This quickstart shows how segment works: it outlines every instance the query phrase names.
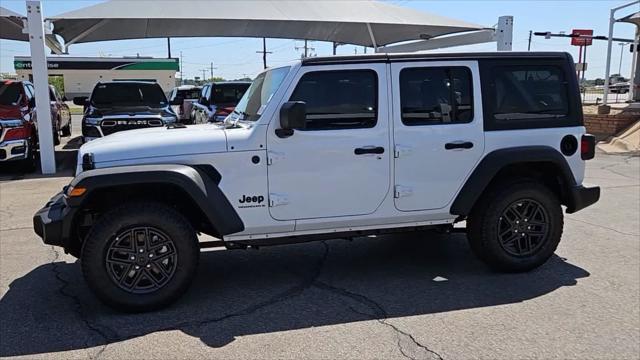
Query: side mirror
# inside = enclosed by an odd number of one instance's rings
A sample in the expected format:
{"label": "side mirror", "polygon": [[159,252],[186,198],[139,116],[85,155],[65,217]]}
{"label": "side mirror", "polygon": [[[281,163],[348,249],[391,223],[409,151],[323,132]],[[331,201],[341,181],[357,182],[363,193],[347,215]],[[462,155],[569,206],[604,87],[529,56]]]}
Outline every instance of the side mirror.
{"label": "side mirror", "polygon": [[35,108],[36,104],[35,101],[35,97],[33,97],[29,100],[28,105],[31,108]]}
{"label": "side mirror", "polygon": [[85,106],[87,102],[88,98],[89,97],[83,96],[81,97],[74,97],[73,99],[73,103],[76,105],[81,106]]}
{"label": "side mirror", "polygon": [[276,135],[281,138],[289,137],[294,134],[294,129],[304,129],[306,126],[306,103],[298,101],[290,101],[283,104],[280,110],[280,127],[282,128],[276,130]]}
{"label": "side mirror", "polygon": [[182,105],[184,101],[184,98],[180,97],[175,97],[174,99],[170,101],[170,105]]}

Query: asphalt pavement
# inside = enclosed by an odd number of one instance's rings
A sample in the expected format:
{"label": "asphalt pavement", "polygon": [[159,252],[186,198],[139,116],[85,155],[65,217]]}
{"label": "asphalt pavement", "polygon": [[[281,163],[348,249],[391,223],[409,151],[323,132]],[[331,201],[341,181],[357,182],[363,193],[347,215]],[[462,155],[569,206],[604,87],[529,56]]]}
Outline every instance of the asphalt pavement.
{"label": "asphalt pavement", "polygon": [[[99,303],[84,283],[78,261],[56,248],[44,245],[32,230],[32,214],[71,179],[68,171],[54,177],[6,173],[0,175],[0,356],[34,358],[247,358],[376,359],[397,358],[430,359],[596,358],[601,359],[639,359],[640,351],[640,157],[598,155],[587,166],[587,181],[603,187],[601,202],[578,213],[566,216],[564,234],[556,255],[546,265],[526,274],[501,274],[490,271],[470,253],[463,233],[449,236],[422,233],[328,241],[250,250],[215,251],[202,253],[198,275],[188,293],[179,302],[162,311],[143,314],[120,314]],[[74,161],[73,144],[58,146],[58,159]]]}

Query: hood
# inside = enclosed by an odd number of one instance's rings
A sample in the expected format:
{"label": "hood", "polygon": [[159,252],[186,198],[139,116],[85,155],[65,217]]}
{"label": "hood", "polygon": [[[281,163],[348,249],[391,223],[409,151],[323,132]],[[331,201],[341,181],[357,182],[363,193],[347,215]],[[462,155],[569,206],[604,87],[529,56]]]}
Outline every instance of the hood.
{"label": "hood", "polygon": [[86,143],[79,149],[79,160],[85,153],[92,153],[96,164],[107,162],[189,155],[227,151],[227,143],[225,130],[221,126],[213,124],[205,124],[179,128],[156,127],[118,132]]}
{"label": "hood", "polygon": [[17,105],[0,105],[0,119],[22,119],[22,114],[19,106]]}
{"label": "hood", "polygon": [[117,106],[119,107],[107,108],[109,107],[101,108],[94,108],[97,112],[103,116],[114,116],[123,115],[127,116],[132,115],[144,116],[145,115],[152,116],[161,115],[166,113],[166,108],[151,108],[144,106],[137,106],[123,107]]}

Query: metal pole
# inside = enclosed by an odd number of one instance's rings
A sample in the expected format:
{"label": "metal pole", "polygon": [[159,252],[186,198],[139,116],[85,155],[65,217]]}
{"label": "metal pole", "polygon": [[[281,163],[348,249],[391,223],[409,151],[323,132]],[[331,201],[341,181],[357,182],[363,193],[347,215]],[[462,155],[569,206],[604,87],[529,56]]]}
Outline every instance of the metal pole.
{"label": "metal pole", "polygon": [[168,56],[169,60],[171,57],[171,48],[170,37],[167,37],[167,42]]}
{"label": "metal pole", "polygon": [[610,13],[609,24],[609,28],[607,44],[607,53],[605,69],[605,81],[603,93],[603,105],[607,105],[608,101],[609,87],[610,83],[609,76],[610,78],[611,55],[613,39],[612,41],[615,18],[614,16],[616,9],[611,9]]}
{"label": "metal pole", "polygon": [[610,9],[609,28],[608,40],[607,47],[607,56],[605,74],[605,80],[603,96],[603,105],[607,105],[607,99],[609,92],[609,88],[610,82],[609,78],[610,74],[611,56],[613,36],[613,31],[615,20],[615,15],[614,17],[616,11],[629,6],[640,3],[640,1],[633,1],[624,5]]}
{"label": "metal pole", "polygon": [[533,33],[531,29],[529,32],[528,45],[528,50],[526,51],[530,51],[531,50],[532,34]]}
{"label": "metal pole", "polygon": [[588,46],[584,46],[583,63],[582,75],[581,79],[584,83],[585,77],[586,68],[587,60],[587,50]]}
{"label": "metal pole", "polygon": [[41,165],[41,170],[43,174],[55,174],[56,170],[55,153],[53,141],[53,134],[48,83],[48,76],[45,43],[45,33],[44,29],[42,9],[40,1],[26,1],[28,30],[32,65],[32,71],[35,88],[35,99],[36,103],[37,125]]}
{"label": "metal pole", "polygon": [[622,75],[622,74],[621,70],[623,57],[624,49],[624,45],[627,45],[624,43],[618,43],[618,44],[621,48],[621,53],[619,63],[619,69],[618,73],[621,77]]}
{"label": "metal pole", "polygon": [[212,81],[211,79],[212,82],[214,78],[214,65],[213,60],[210,65],[210,69],[211,77]]}
{"label": "metal pole", "polygon": [[337,47],[337,43],[335,42],[333,42],[333,55],[336,55]]}
{"label": "metal pole", "polygon": [[184,81],[183,64],[183,58],[182,51],[180,51],[180,68],[181,80],[180,84],[183,85],[184,85]]}
{"label": "metal pole", "polygon": [[267,67],[267,57],[266,42],[266,38],[263,38],[263,68],[266,69]]}
{"label": "metal pole", "polygon": [[633,101],[640,101],[640,63],[638,47],[640,44],[640,25],[636,29],[634,46],[633,50],[632,70],[630,78],[630,87],[629,96],[628,100]]}

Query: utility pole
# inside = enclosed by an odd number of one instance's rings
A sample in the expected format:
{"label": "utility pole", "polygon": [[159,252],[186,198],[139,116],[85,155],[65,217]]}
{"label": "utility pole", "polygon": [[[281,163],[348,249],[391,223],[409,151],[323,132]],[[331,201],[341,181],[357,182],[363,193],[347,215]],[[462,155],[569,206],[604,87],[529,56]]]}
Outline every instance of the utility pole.
{"label": "utility pole", "polygon": [[531,30],[529,31],[528,46],[528,51],[531,51],[531,47],[532,37],[533,31]]}
{"label": "utility pole", "polygon": [[169,60],[171,57],[171,46],[170,37],[167,37],[167,42],[168,56]]}
{"label": "utility pole", "polygon": [[206,79],[206,69],[202,69],[201,72],[202,70],[202,80],[205,81]]}
{"label": "utility pole", "polygon": [[180,59],[179,68],[181,76],[181,85],[184,85],[184,81],[183,64],[183,58],[182,51],[180,51]]}
{"label": "utility pole", "polygon": [[217,69],[217,67],[214,67],[214,62],[212,61],[210,65],[211,79],[212,82],[214,78],[214,69]]}
{"label": "utility pole", "polygon": [[262,53],[263,57],[263,68],[266,69],[267,67],[267,54],[271,54],[272,52],[266,50],[266,38],[263,38],[263,50],[261,51],[256,51],[256,53]]}
{"label": "utility pole", "polygon": [[[309,41],[305,39],[304,42],[304,46],[302,47],[295,47],[295,51],[296,50],[304,49],[304,53],[303,58],[307,58],[309,55],[309,50],[314,51],[315,51],[315,48],[310,46],[309,45]],[[335,46],[334,48],[334,55],[335,53]]]}

